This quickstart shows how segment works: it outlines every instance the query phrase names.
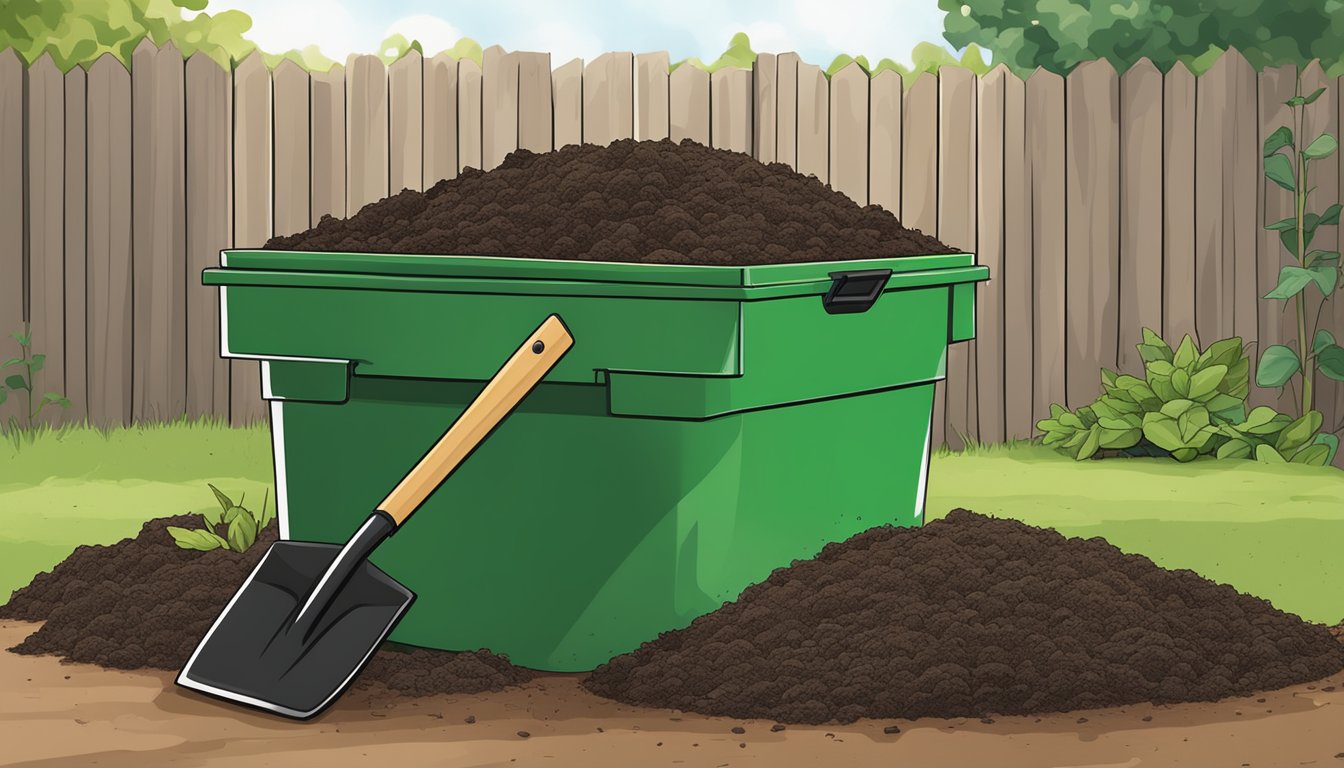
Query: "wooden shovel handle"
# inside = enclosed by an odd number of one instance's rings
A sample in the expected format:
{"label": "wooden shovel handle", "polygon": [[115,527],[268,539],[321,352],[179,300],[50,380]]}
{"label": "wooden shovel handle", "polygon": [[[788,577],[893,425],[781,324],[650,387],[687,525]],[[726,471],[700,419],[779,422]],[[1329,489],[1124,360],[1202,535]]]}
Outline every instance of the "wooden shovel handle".
{"label": "wooden shovel handle", "polygon": [[540,381],[573,345],[573,339],[558,315],[550,315],[504,364],[467,408],[436,443],[377,507],[401,525],[451,474]]}

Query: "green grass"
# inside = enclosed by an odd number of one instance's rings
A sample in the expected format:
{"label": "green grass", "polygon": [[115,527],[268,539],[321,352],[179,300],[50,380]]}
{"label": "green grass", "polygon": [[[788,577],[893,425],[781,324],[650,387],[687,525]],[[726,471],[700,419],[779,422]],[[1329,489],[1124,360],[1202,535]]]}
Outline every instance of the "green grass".
{"label": "green grass", "polygon": [[[1168,460],[1142,458],[1076,462],[1036,445],[976,446],[962,453],[939,452],[932,458],[926,515],[934,520],[956,506],[1054,528],[1070,536],[1102,536],[1126,551],[1145,554],[1163,566],[1190,569],[1268,600],[1309,620],[1335,623],[1344,616],[1344,473],[1337,469],[1261,464],[1250,461],[1200,461],[1184,465]],[[143,520],[175,513],[204,511],[216,503],[204,484],[212,482],[231,495],[257,499],[273,481],[268,430],[265,425],[237,430],[215,423],[197,422],[99,432],[91,429],[48,430],[0,441],[0,596],[27,582],[35,572],[51,568],[79,544],[109,543],[134,534]]]}
{"label": "green grass", "polygon": [[250,504],[259,504],[273,481],[268,428],[264,425],[238,429],[202,420],[104,431],[86,428],[43,429],[20,434],[10,433],[0,443],[0,597],[27,583],[35,573],[49,569],[81,544],[107,544],[135,534],[143,521],[156,517],[207,510],[218,505],[205,483],[213,483],[236,500],[245,493]]}
{"label": "green grass", "polygon": [[1261,464],[1253,461],[1199,461],[1187,464],[1152,457],[1076,462],[1037,445],[978,447],[960,454],[940,453],[931,462],[927,501],[927,519],[936,519],[956,507],[1054,528],[1069,536],[1102,536],[1126,552],[1141,553],[1167,568],[1186,568],[1269,600],[1277,606],[1312,621],[1336,623],[1344,617],[1344,473],[1335,468]]}

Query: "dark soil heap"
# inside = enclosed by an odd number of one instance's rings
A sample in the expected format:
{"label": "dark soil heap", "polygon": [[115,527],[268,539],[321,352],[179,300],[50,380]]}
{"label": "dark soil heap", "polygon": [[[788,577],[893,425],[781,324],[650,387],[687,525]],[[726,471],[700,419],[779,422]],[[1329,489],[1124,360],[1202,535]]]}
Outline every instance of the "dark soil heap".
{"label": "dark soil heap", "polygon": [[719,265],[862,259],[954,252],[949,247],[916,230],[904,229],[894,215],[874,205],[861,207],[842,194],[779,163],[763,164],[744,154],[709,148],[693,142],[620,140],[608,146],[572,145],[544,155],[518,149],[488,173],[468,168],[456,179],[440,181],[424,193],[408,190],[368,205],[346,220],[324,217],[313,230],[269,241],[265,248],[285,250],[424,254],[467,254],[557,259]]}
{"label": "dark soil heap", "polygon": [[[109,546],[81,546],[51,571],[38,574],[28,586],[16,591],[8,603],[0,607],[0,618],[46,622],[12,651],[23,654],[54,654],[75,661],[122,669],[150,668],[176,671],[183,666],[201,638],[277,536],[274,523],[258,535],[256,543],[245,553],[217,550],[202,552],[179,549],[165,527],[201,527],[200,516],[184,515],[148,521],[137,536]],[[491,691],[530,680],[531,673],[490,652],[453,653],[416,649],[410,652],[380,650],[356,684],[380,683],[395,692],[410,696]]]}
{"label": "dark soil heap", "polygon": [[848,722],[859,718],[976,717],[1058,711],[1146,702],[1207,701],[1319,679],[1344,669],[1344,648],[1327,630],[1189,571],[1167,571],[1142,556],[1124,554],[1100,538],[1068,539],[1056,532],[958,510],[942,520],[914,529],[880,527],[824,548],[817,558],[778,570],[730,604],[597,669],[584,683],[589,690],[627,703],[675,708],[707,714],[805,723]]}

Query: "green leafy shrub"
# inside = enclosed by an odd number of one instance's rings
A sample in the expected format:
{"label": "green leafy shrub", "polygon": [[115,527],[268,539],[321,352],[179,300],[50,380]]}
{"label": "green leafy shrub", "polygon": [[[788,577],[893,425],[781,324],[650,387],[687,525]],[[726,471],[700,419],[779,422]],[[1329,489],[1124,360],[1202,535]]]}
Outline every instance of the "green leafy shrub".
{"label": "green leafy shrub", "polygon": [[[193,529],[170,526],[166,528],[179,548],[206,551],[224,549],[244,553],[255,543],[258,533],[266,528],[274,518],[274,509],[268,512],[267,505],[268,497],[264,497],[261,512],[255,513],[241,505],[242,500],[237,504],[213,485],[209,485],[221,508],[220,512],[211,511],[202,514],[204,524],[203,528]],[[219,530],[222,525],[225,535],[220,535]]]}
{"label": "green leafy shrub", "polygon": [[1339,444],[1333,435],[1320,435],[1321,414],[1314,411],[1296,420],[1263,406],[1246,413],[1249,363],[1240,338],[1220,340],[1201,352],[1187,334],[1175,351],[1151,330],[1144,328],[1142,342],[1136,346],[1145,365],[1145,379],[1102,370],[1103,395],[1095,402],[1074,412],[1052,403],[1050,418],[1038,421],[1043,443],[1083,461],[1106,449],[1130,455],[1168,455],[1184,463],[1202,455],[1321,465],[1331,462]]}
{"label": "green leafy shrub", "polygon": [[31,338],[31,325],[26,322],[22,331],[12,333],[11,337],[20,344],[20,356],[9,358],[0,364],[0,371],[17,370],[18,372],[5,374],[4,386],[0,388],[0,406],[7,402],[9,390],[26,395],[26,405],[23,409],[25,424],[12,416],[9,421],[9,429],[14,430],[24,427],[31,428],[46,407],[52,405],[69,409],[70,401],[61,393],[49,391],[43,394],[34,405],[33,393],[36,387],[37,375],[44,369],[46,355],[32,353]]}

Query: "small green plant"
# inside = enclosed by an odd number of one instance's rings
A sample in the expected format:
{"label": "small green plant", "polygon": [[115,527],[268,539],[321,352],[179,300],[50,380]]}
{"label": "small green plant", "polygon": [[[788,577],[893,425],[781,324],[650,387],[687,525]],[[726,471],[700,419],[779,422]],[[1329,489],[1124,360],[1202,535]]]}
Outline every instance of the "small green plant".
{"label": "small green plant", "polygon": [[1306,211],[1308,197],[1314,188],[1309,186],[1309,173],[1312,163],[1330,157],[1338,148],[1336,138],[1324,132],[1300,150],[1295,141],[1302,132],[1304,109],[1323,95],[1323,87],[1303,97],[1299,78],[1296,95],[1284,103],[1292,109],[1295,128],[1281,126],[1266,139],[1263,148],[1265,177],[1295,195],[1294,215],[1266,226],[1267,230],[1278,231],[1283,245],[1296,262],[1282,267],[1276,287],[1262,298],[1293,302],[1296,316],[1297,350],[1282,344],[1270,345],[1263,350],[1256,376],[1257,386],[1281,389],[1295,377],[1300,377],[1300,413],[1304,416],[1312,411],[1315,371],[1337,381],[1344,381],[1344,350],[1328,330],[1314,327],[1319,321],[1319,310],[1314,324],[1308,325],[1307,292],[1312,285],[1321,295],[1321,306],[1340,286],[1340,252],[1309,249],[1319,226],[1338,225],[1341,212],[1340,203],[1332,204],[1319,214]]}
{"label": "small green plant", "polygon": [[19,369],[16,373],[7,374],[4,381],[4,387],[0,387],[0,406],[8,400],[8,391],[21,392],[26,396],[26,404],[23,410],[26,422],[22,423],[10,416],[9,427],[12,432],[22,427],[31,429],[45,407],[51,405],[68,408],[71,402],[60,393],[50,391],[41,396],[34,407],[33,394],[36,387],[37,374],[43,370],[46,356],[42,354],[33,354],[31,346],[31,325],[25,322],[23,330],[11,333],[11,337],[20,344],[21,356],[9,358],[0,364],[0,371]]}
{"label": "small green plant", "polygon": [[1175,351],[1151,330],[1144,328],[1142,342],[1136,346],[1145,365],[1145,379],[1102,370],[1103,395],[1092,404],[1071,412],[1056,403],[1051,405],[1051,417],[1038,422],[1043,443],[1083,461],[1106,449],[1129,455],[1168,455],[1184,463],[1202,455],[1321,465],[1331,462],[1339,444],[1333,435],[1320,435],[1321,413],[1313,411],[1296,420],[1263,406],[1246,413],[1249,363],[1240,337],[1217,341],[1201,352],[1187,334]]}
{"label": "small green plant", "polygon": [[[237,504],[212,484],[208,484],[221,508],[220,512],[210,511],[202,514],[205,526],[196,530],[168,525],[166,529],[179,548],[203,551],[222,549],[243,553],[255,543],[258,533],[266,528],[274,518],[274,509],[268,512],[267,505],[268,495],[264,497],[261,512],[255,513],[241,505],[245,497]],[[218,533],[221,526],[226,530],[223,536]]]}

